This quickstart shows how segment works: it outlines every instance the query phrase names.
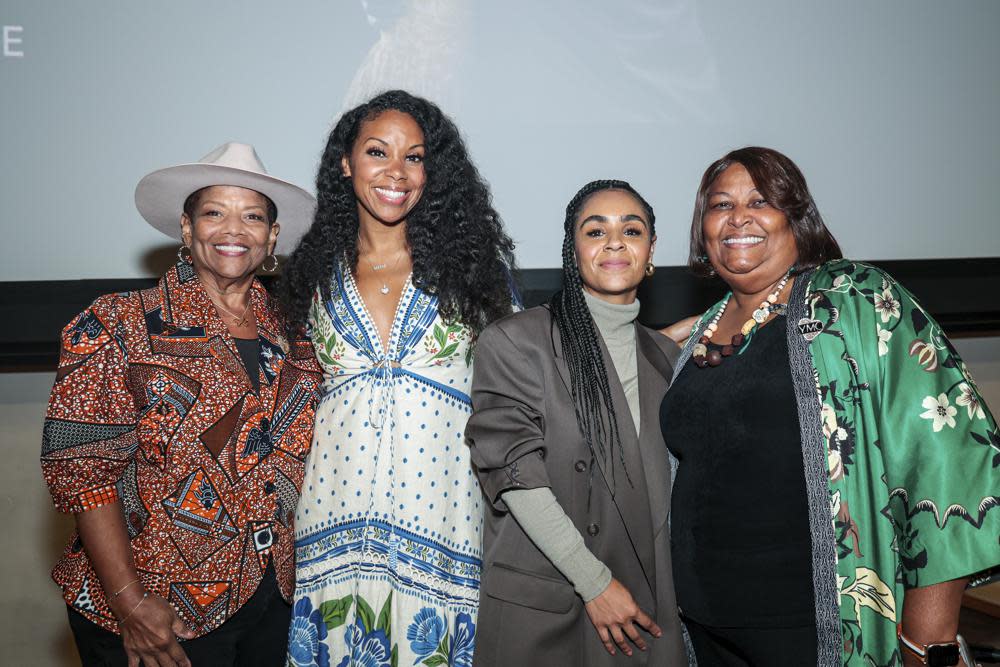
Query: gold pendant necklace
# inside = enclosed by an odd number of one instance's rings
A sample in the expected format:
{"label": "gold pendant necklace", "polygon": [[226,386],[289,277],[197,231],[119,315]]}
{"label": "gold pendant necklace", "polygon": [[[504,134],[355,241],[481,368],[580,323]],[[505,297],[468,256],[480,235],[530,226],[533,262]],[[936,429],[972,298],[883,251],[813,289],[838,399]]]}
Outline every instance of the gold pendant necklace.
{"label": "gold pendant necklace", "polygon": [[248,321],[248,315],[252,302],[252,298],[248,298],[247,304],[241,316],[237,314],[218,303],[213,300],[213,303],[216,307],[232,317],[233,324],[237,327],[242,327],[246,325]]}

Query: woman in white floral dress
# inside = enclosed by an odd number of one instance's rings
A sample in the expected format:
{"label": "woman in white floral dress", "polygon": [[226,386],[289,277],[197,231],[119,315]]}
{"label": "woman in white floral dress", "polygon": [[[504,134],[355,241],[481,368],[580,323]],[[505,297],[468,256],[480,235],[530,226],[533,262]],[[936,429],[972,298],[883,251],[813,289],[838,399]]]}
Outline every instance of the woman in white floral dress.
{"label": "woman in white floral dress", "polygon": [[471,164],[455,126],[433,104],[400,91],[390,91],[343,115],[331,134],[317,177],[319,207],[312,227],[288,262],[280,290],[291,320],[308,324],[325,379],[325,395],[317,411],[315,435],[296,516],[297,591],[289,642],[289,664],[330,666],[472,665],[480,572],[482,501],[462,434],[470,412],[471,348],[476,334],[489,322],[511,312],[512,245],[490,203],[488,188]]}

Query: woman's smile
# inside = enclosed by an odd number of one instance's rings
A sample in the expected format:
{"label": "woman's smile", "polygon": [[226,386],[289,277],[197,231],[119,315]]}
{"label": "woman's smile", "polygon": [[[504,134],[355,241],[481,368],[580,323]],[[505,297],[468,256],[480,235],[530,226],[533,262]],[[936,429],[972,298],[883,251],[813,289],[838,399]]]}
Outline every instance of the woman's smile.
{"label": "woman's smile", "polygon": [[631,266],[632,262],[624,258],[614,258],[599,262],[599,266],[603,269],[609,271],[619,271],[627,269]]}
{"label": "woman's smile", "polygon": [[733,248],[751,248],[765,241],[765,237],[750,235],[735,235],[723,239],[722,243],[727,246]]}
{"label": "woman's smile", "polygon": [[230,244],[214,244],[213,247],[217,253],[227,257],[238,257],[243,255],[249,251],[249,247],[241,244]]}
{"label": "woman's smile", "polygon": [[390,205],[403,206],[409,194],[409,190],[404,190],[381,187],[374,187],[374,191],[380,200]]}

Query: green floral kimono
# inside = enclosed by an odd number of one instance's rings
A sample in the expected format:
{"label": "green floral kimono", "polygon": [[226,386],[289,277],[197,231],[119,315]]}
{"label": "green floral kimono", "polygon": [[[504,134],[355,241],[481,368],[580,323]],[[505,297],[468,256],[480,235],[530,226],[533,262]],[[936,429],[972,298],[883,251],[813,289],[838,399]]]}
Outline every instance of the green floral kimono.
{"label": "green floral kimono", "polygon": [[[877,267],[838,259],[796,279],[787,314],[789,361],[798,400],[813,547],[813,564],[820,665],[902,666],[896,635],[906,587],[925,586],[967,576],[982,582],[1000,562],[1000,434],[962,360],[939,326],[904,288]],[[698,334],[719,307],[717,303],[695,327]]]}

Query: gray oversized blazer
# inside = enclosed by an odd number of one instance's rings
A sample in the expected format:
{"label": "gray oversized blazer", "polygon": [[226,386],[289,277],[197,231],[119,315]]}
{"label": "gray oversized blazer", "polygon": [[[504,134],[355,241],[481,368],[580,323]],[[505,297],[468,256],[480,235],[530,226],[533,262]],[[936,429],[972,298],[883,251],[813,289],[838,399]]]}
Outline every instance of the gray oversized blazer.
{"label": "gray oversized blazer", "polygon": [[[569,387],[568,369],[561,355],[559,333],[547,307],[535,307],[500,320],[483,331],[476,345],[472,399],[474,411],[465,430],[483,490],[491,507],[485,516],[483,573],[474,665],[480,667],[645,665],[658,666],[687,664],[672,582],[668,528],[670,469],[657,415],[679,351],[666,337],[636,324],[637,362],[640,404],[640,432],[637,436],[621,384],[613,373],[609,378],[631,484],[627,481],[618,460],[613,471],[609,462],[598,460],[594,470],[589,470],[590,453],[578,426]],[[550,488],[593,552],[629,590],[639,605],[655,619],[665,633],[660,640],[647,636],[650,650],[627,659],[620,651],[613,657],[606,652],[571,584],[534,545],[506,510],[501,494],[508,489]],[[606,368],[614,368],[602,343]]]}

